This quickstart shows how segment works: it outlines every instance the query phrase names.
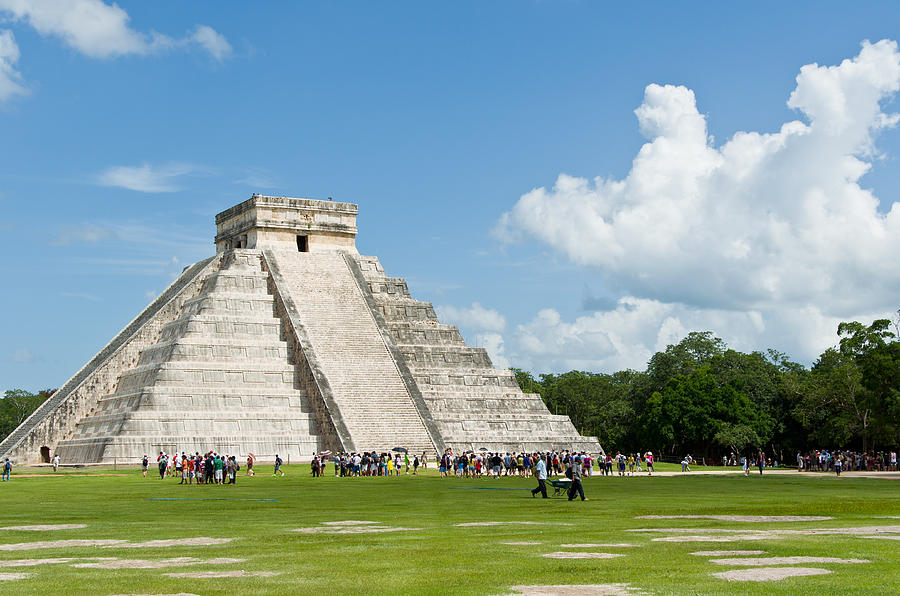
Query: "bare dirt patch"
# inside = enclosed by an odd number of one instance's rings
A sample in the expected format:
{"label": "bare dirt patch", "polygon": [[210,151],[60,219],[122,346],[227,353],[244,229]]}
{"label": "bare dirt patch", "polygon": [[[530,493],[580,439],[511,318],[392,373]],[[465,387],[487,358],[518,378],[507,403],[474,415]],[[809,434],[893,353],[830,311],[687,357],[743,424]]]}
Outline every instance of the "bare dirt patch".
{"label": "bare dirt patch", "polygon": [[541,555],[546,558],[565,559],[610,559],[624,556],[625,555],[614,553],[586,552],[560,551],[558,552],[548,553]]}
{"label": "bare dirt patch", "polygon": [[338,521],[322,522],[322,525],[333,526],[353,526],[371,524],[379,524],[380,522],[371,521],[353,520],[345,520],[343,521]]}
{"label": "bare dirt patch", "polygon": [[510,588],[514,594],[520,594],[526,596],[633,596],[644,593],[637,589],[630,587],[626,584],[594,584],[590,585],[544,585],[514,586]]}
{"label": "bare dirt patch", "polygon": [[173,558],[152,560],[130,559],[116,559],[99,562],[86,563],[82,563],[71,565],[71,567],[80,568],[115,569],[153,569],[173,567],[180,567],[191,566],[201,564],[209,564],[213,565],[241,563],[246,561],[246,559],[227,558],[220,558],[203,560],[191,557],[179,557]]}
{"label": "bare dirt patch", "polygon": [[552,525],[571,526],[571,523],[559,522],[546,522],[524,521],[491,521],[487,522],[469,522],[456,524],[457,527],[486,527],[506,525]]}
{"label": "bare dirt patch", "polygon": [[0,568],[5,567],[24,567],[67,563],[77,559],[71,558],[49,558],[47,559],[24,559],[0,561]]}
{"label": "bare dirt patch", "polygon": [[757,550],[715,550],[713,551],[699,551],[690,553],[691,555],[707,557],[717,557],[740,556],[749,556],[765,554],[767,551]]}
{"label": "bare dirt patch", "polygon": [[355,526],[343,525],[337,526],[334,525],[330,526],[324,526],[294,529],[293,532],[306,533],[345,534],[380,533],[407,531],[417,531],[422,528],[413,528],[395,527],[379,525],[371,525]]}
{"label": "bare dirt patch", "polygon": [[0,530],[25,531],[49,531],[75,529],[87,528],[87,524],[45,524],[43,525],[33,525],[11,526],[0,527]]}
{"label": "bare dirt patch", "polygon": [[11,581],[25,579],[32,575],[28,573],[23,573],[14,572],[10,573],[0,573],[0,581]]}
{"label": "bare dirt patch", "polygon": [[637,519],[707,519],[723,521],[755,523],[784,522],[798,522],[825,521],[835,519],[830,516],[794,516],[790,515],[780,516],[748,515],[647,515],[634,517]]}
{"label": "bare dirt patch", "polygon": [[[873,535],[886,535],[886,539],[900,539],[900,536],[896,538],[888,538],[892,535],[900,535],[900,525],[887,525],[881,526],[844,527],[830,528],[786,529],[755,530],[702,528],[643,528],[626,530],[636,532],[654,532],[676,534],[692,534],[689,540],[679,540],[674,537],[652,539],[656,541],[672,542],[685,541],[703,541],[698,535],[703,534],[719,535],[716,539],[709,538],[708,542],[725,542],[741,540],[751,540],[776,539],[785,536],[802,535],[806,536],[825,535],[859,535],[865,537]],[[726,539],[728,534],[741,535],[733,540]]]}
{"label": "bare dirt patch", "polygon": [[43,541],[22,543],[4,544],[0,544],[0,551],[31,550],[53,548],[69,548],[99,546],[112,547],[123,545],[127,541],[123,540],[109,540],[73,539],[71,540]]}
{"label": "bare dirt patch", "polygon": [[767,581],[776,581],[792,577],[797,577],[830,574],[830,570],[818,568],[792,567],[759,567],[761,568],[731,570],[731,571],[712,573],[712,576],[721,578],[730,581],[754,581],[758,582]]}
{"label": "bare dirt patch", "polygon": [[655,542],[709,542],[718,543],[748,541],[759,540],[778,539],[780,536],[774,536],[755,534],[739,534],[735,535],[726,535],[722,536],[708,535],[679,535],[651,539]]}
{"label": "bare dirt patch", "polygon": [[500,544],[515,546],[528,546],[539,545],[542,543],[540,542],[528,542],[522,541],[524,542],[503,542]]}
{"label": "bare dirt patch", "polygon": [[188,572],[180,573],[165,573],[166,576],[177,578],[208,579],[228,578],[249,577],[273,577],[281,574],[281,572],[262,571],[250,572],[242,570],[222,570],[220,571]]}
{"label": "bare dirt patch", "polygon": [[739,534],[760,533],[765,532],[760,530],[734,529],[699,528],[640,528],[638,529],[631,529],[625,530],[631,532],[646,532],[669,533],[702,534],[706,533],[713,534],[721,534],[734,533]]}
{"label": "bare dirt patch", "polygon": [[617,548],[634,547],[637,545],[626,543],[580,543],[578,544],[561,544],[560,548]]}
{"label": "bare dirt patch", "polygon": [[861,536],[864,538],[875,539],[896,540],[900,540],[900,536],[896,535],[881,535],[877,536]]}
{"label": "bare dirt patch", "polygon": [[184,546],[205,546],[223,544],[235,540],[231,538],[190,537],[192,538],[155,540],[117,545],[103,548],[154,548]]}
{"label": "bare dirt patch", "polygon": [[737,558],[726,558],[710,559],[711,563],[722,565],[747,566],[788,565],[818,563],[855,564],[870,563],[870,560],[860,559],[846,559],[831,557],[795,556],[787,556],[785,557],[759,557]]}

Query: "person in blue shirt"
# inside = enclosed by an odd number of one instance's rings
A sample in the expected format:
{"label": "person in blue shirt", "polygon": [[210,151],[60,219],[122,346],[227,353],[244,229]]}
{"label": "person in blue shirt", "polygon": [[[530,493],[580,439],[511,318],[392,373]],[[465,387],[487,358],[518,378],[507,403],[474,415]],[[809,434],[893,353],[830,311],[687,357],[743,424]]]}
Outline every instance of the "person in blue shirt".
{"label": "person in blue shirt", "polygon": [[10,481],[10,476],[12,465],[9,459],[10,458],[6,458],[4,463],[2,480],[6,482]]}

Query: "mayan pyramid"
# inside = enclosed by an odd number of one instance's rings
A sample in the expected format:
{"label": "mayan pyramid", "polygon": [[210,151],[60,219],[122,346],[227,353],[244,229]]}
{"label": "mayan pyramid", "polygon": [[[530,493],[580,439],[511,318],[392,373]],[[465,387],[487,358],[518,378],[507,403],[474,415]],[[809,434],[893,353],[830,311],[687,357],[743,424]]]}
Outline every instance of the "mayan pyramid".
{"label": "mayan pyramid", "polygon": [[446,448],[503,451],[572,448],[598,453],[600,448],[595,438],[580,436],[567,416],[551,415],[538,395],[522,393],[511,371],[495,369],[485,349],[466,346],[456,326],[439,323],[431,304],[411,298],[405,279],[386,276],[376,257],[359,255],[355,247],[357,204],[258,195],[217,215],[216,256],[192,265],[0,445],[0,455],[35,464],[58,452],[63,462],[125,462],[162,451],[215,451],[243,456],[250,452],[265,460],[278,454],[293,461],[307,459],[316,451],[385,451],[398,446],[432,457]]}

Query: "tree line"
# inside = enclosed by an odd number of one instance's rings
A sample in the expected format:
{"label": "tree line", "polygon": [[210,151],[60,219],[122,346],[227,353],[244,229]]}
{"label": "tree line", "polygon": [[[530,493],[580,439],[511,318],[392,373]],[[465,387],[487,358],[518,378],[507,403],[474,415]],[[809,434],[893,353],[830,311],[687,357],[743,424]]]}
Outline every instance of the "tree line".
{"label": "tree line", "polygon": [[790,360],[785,354],[774,350],[746,353],[731,349],[711,332],[691,332],[681,341],[652,356],[645,371],[625,370],[606,375],[575,370],[561,374],[534,375],[521,369],[512,368],[523,391],[539,394],[552,413],[567,414],[582,435],[596,436],[606,451],[636,452],[650,450],[680,457],[687,453],[717,461],[726,454],[762,450],[784,462],[799,450],[835,448],[871,451],[895,448],[900,444],[900,310],[895,320],[881,319],[867,325],[855,321],[838,325],[839,344],[826,350],[809,368]]}
{"label": "tree line", "polygon": [[0,442],[23,422],[26,418],[54,393],[55,389],[47,389],[34,393],[20,389],[6,390],[0,401]]}

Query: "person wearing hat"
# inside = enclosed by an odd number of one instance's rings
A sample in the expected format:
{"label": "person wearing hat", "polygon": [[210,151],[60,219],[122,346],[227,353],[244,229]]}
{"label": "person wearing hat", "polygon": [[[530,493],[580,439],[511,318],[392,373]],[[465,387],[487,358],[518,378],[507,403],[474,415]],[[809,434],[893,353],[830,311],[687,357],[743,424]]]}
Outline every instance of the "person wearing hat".
{"label": "person wearing hat", "polygon": [[646,454],[646,460],[648,471],[648,475],[652,476],[652,472],[654,471],[653,460],[653,454],[650,450]]}

